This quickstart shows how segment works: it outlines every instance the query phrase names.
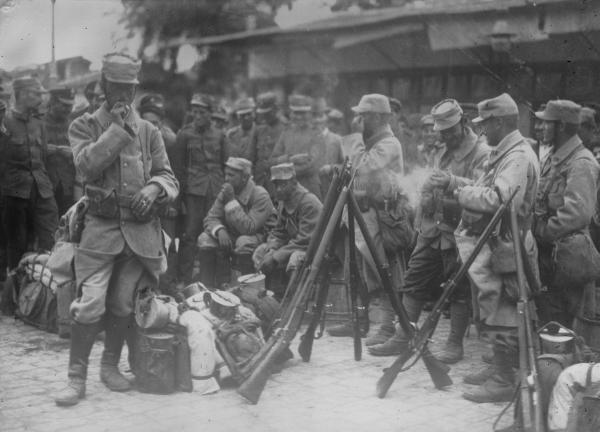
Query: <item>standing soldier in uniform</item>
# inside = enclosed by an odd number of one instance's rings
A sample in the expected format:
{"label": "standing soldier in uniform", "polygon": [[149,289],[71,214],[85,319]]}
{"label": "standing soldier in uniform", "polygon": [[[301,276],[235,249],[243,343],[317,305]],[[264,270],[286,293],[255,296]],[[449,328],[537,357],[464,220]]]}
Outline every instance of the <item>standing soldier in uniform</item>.
{"label": "standing soldier in uniform", "polygon": [[256,269],[266,274],[269,289],[274,290],[278,297],[282,295],[280,288],[273,286],[273,280],[277,272],[284,270],[288,273],[294,270],[302,260],[322,210],[322,205],[318,198],[297,182],[294,165],[289,162],[271,167],[271,179],[274,185],[276,199],[278,203],[277,214],[277,220],[275,226],[269,233],[265,242],[258,246],[253,253],[253,259]]}
{"label": "standing soldier in uniform", "polygon": [[[516,103],[508,94],[504,93],[498,97],[480,102],[478,106],[479,116],[472,121],[478,124],[487,138],[488,145],[492,148],[485,174],[473,184],[457,189],[456,194],[463,210],[462,219],[455,233],[456,243],[462,260],[466,260],[474,248],[479,237],[500,205],[520,186],[519,190],[512,203],[516,210],[519,227],[522,232],[526,253],[523,258],[528,260],[533,273],[537,275],[538,269],[536,259],[537,251],[531,230],[533,215],[533,207],[539,175],[539,166],[537,158],[530,145],[518,130],[519,115]],[[479,403],[509,401],[514,394],[515,384],[514,368],[519,368],[517,327],[519,319],[517,313],[518,290],[516,286],[516,272],[501,274],[492,269],[492,249],[487,242],[468,271],[474,287],[474,312],[493,345],[493,368],[483,372],[465,377],[465,382],[481,385],[464,393],[463,398]]]}
{"label": "standing soldier in uniform", "polygon": [[279,140],[285,127],[285,123],[282,121],[277,104],[277,99],[275,94],[271,92],[267,92],[258,95],[257,99],[256,118],[256,162],[254,166],[254,180],[257,185],[264,187],[272,197],[274,192],[270,179],[269,161],[275,145]]}
{"label": "standing soldier in uniform", "polygon": [[7,252],[9,269],[15,268],[31,242],[31,227],[33,227],[37,242],[38,249],[50,250],[54,243],[54,233],[58,224],[58,212],[53,193],[53,188],[46,169],[47,151],[47,144],[45,128],[38,110],[42,102],[42,95],[45,91],[37,79],[29,77],[15,79],[13,83],[15,106],[7,115],[4,120],[6,131],[0,152],[0,159],[4,165],[2,172],[2,194],[5,198],[4,219],[7,236]]}
{"label": "standing soldier in uniform", "polygon": [[[254,268],[252,258],[252,254],[258,245],[264,241],[267,230],[267,223],[270,219],[272,225],[275,210],[268,194],[264,188],[256,185],[252,179],[252,164],[247,159],[230,157],[226,163],[225,174],[225,182],[219,194],[204,221],[205,230],[198,239],[200,270],[200,281],[209,287],[220,287],[223,282],[229,282],[231,266],[243,274],[254,273]],[[222,262],[230,265],[221,266],[217,269],[217,255],[221,255]]]}
{"label": "standing soldier in uniform", "polygon": [[[582,300],[583,293],[587,286],[573,283],[557,287],[553,282],[554,271],[553,252],[555,243],[568,236],[576,235],[589,236],[588,227],[595,212],[599,167],[592,154],[583,144],[577,133],[579,126],[581,106],[571,101],[565,100],[552,100],[547,103],[544,110],[536,113],[536,117],[542,121],[543,141],[551,145],[551,150],[542,164],[540,181],[535,204],[534,234],[538,244],[541,280],[548,290],[542,292],[537,300],[541,324],[556,320],[570,329],[573,324],[573,320]],[[592,287],[595,281],[589,281]]]}
{"label": "standing soldier in uniform", "polygon": [[[467,121],[458,102],[453,99],[446,99],[434,106],[431,111],[433,130],[440,134],[445,147],[435,159],[433,166],[434,171],[425,182],[422,191],[419,211],[421,218],[419,222],[417,243],[408,263],[408,270],[405,277],[403,291],[403,304],[411,321],[417,323],[426,300],[436,293],[440,285],[457,270],[459,263],[454,233],[460,219],[461,210],[453,194],[456,188],[478,178],[483,172],[483,165],[489,155],[489,148],[478,140],[477,136],[467,125]],[[462,280],[451,301],[451,329],[445,347],[437,356],[442,362],[454,363],[463,358],[463,338],[470,321],[470,289],[468,281]],[[370,348],[370,353],[374,355],[397,355],[406,347],[407,339],[400,331],[381,345],[375,345]],[[381,329],[389,330],[374,341],[378,342],[390,334],[390,317],[386,326]]]}
{"label": "standing soldier in uniform", "polygon": [[187,285],[192,282],[193,265],[196,254],[196,244],[198,237],[203,232],[203,221],[223,185],[225,163],[229,156],[227,140],[222,130],[215,128],[211,123],[212,102],[208,96],[196,93],[192,98],[190,112],[193,119],[178,133],[176,145],[185,160],[176,162],[178,166],[184,166],[184,171],[181,178],[182,200],[186,210],[183,232],[183,236],[179,252],[179,280]]}
{"label": "standing soldier in uniform", "polygon": [[[339,135],[329,130],[327,120],[327,114],[328,108],[325,99],[319,97],[315,102],[313,109],[313,123],[319,139],[319,146],[316,159],[316,165],[319,170],[323,167],[329,165],[341,165],[344,159],[342,152],[342,137]],[[329,176],[320,171],[320,175],[321,197],[325,196],[329,187]]]}
{"label": "standing soldier in uniform", "polygon": [[70,116],[74,102],[74,94],[72,89],[64,88],[50,90],[49,110],[45,117],[45,125],[47,133],[48,151],[47,167],[49,176],[52,182],[59,215],[63,214],[75,203],[74,194],[75,170],[72,152],[68,137],[68,129],[71,121]]}
{"label": "standing soldier in uniform", "polygon": [[251,98],[244,98],[237,101],[235,107],[235,114],[240,124],[228,130],[227,134],[230,156],[242,158],[249,160],[253,164],[255,163],[256,151],[255,128],[254,119],[255,101]]}
{"label": "standing soldier in uniform", "polygon": [[159,273],[165,270],[166,262],[159,219],[155,216],[156,208],[173,200],[178,195],[178,184],[170,167],[161,136],[157,128],[138,117],[131,105],[134,99],[140,62],[123,54],[107,54],[103,60],[101,84],[107,101],[94,113],[81,116],[72,123],[69,133],[75,164],[86,184],[85,193],[90,202],[80,243],[74,259],[79,296],[70,306],[73,319],[67,387],[56,396],[55,403],[61,406],[76,405],[85,395],[88,359],[97,333],[104,327],[106,334],[100,369],[100,379],[111,391],[125,391],[130,389],[130,382],[117,370],[124,339],[132,326],[134,294],[137,287],[156,285]]}
{"label": "standing soldier in uniform", "polygon": [[270,162],[271,166],[283,163],[290,162],[294,164],[298,182],[320,199],[321,197],[320,184],[317,166],[317,160],[319,148],[318,134],[313,127],[312,120],[312,98],[302,95],[290,95],[289,100],[289,105],[291,120],[290,126],[284,130],[271,155]]}
{"label": "standing soldier in uniform", "polygon": [[[353,133],[345,137],[345,147],[352,148],[350,157],[355,174],[353,189],[368,229],[377,249],[380,262],[388,263],[388,254],[393,254],[397,251],[386,248],[380,223],[382,216],[388,218],[396,208],[400,191],[397,187],[397,177],[403,173],[403,161],[402,146],[391,130],[389,123],[392,112],[388,97],[378,94],[368,94],[361,97],[358,105],[352,108],[355,114],[351,127]],[[368,289],[371,293],[381,288],[381,282],[375,265],[360,229],[356,225],[356,246],[360,254],[360,269]],[[351,336],[353,332],[351,322],[346,323],[327,329],[330,336]],[[361,320],[362,331],[366,333],[367,321]],[[401,264],[397,259],[397,280],[401,278],[399,271]],[[386,296],[384,296],[387,308],[392,309]],[[367,308],[366,299],[362,298],[363,307]],[[391,311],[392,321],[394,315]]]}

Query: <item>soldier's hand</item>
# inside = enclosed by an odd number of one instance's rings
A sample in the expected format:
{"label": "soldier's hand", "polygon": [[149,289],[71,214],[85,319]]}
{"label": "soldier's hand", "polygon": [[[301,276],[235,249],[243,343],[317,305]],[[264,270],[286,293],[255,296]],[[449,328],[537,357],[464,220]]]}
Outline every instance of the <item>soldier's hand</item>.
{"label": "soldier's hand", "polygon": [[228,183],[224,183],[221,192],[221,196],[223,204],[226,204],[231,201],[235,198],[234,190],[232,185]]}
{"label": "soldier's hand", "polygon": [[258,269],[264,273],[271,273],[276,268],[277,264],[277,263],[272,253],[268,253],[263,259]]}
{"label": "soldier's hand", "polygon": [[364,130],[364,121],[362,116],[358,115],[356,115],[353,119],[351,123],[350,128],[352,133],[358,133],[362,134]]}
{"label": "soldier's hand", "polygon": [[320,176],[325,177],[330,177],[333,171],[333,169],[332,165],[328,164],[326,164],[319,169],[319,172]]}
{"label": "soldier's hand", "polygon": [[218,230],[217,235],[220,247],[223,249],[227,250],[231,250],[232,248],[232,241],[228,233],[225,228],[222,228]]}
{"label": "soldier's hand", "polygon": [[449,184],[451,179],[451,175],[444,171],[434,171],[430,176],[428,180],[429,185],[433,187],[446,188]]}
{"label": "soldier's hand", "polygon": [[111,116],[112,122],[117,124],[122,127],[124,126],[124,119],[129,111],[129,107],[125,103],[121,102],[117,102],[112,108],[110,112]]}
{"label": "soldier's hand", "polygon": [[146,216],[151,209],[154,203],[162,190],[160,186],[154,183],[150,183],[143,188],[137,193],[132,197],[131,209],[136,216],[141,217]]}

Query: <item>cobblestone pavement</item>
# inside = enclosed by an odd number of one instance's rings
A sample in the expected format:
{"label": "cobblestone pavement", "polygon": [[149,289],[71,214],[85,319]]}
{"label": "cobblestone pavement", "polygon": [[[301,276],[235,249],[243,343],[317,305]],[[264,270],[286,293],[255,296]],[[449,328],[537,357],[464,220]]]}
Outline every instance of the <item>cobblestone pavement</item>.
{"label": "cobblestone pavement", "polygon": [[[110,392],[99,380],[99,359],[103,343],[97,342],[93,348],[88,381],[87,397],[74,407],[60,408],[55,406],[51,395],[65,384],[69,342],[40,331],[8,317],[0,317],[0,432],[19,431],[123,431],[127,432],[178,431],[335,431],[388,432],[463,431],[476,432],[491,431],[494,420],[504,404],[474,404],[460,398],[461,392],[468,386],[462,383],[463,374],[483,367],[479,357],[488,347],[473,334],[467,338],[465,359],[452,367],[451,376],[455,384],[442,392],[434,388],[421,361],[412,369],[400,374],[385,399],[379,399],[374,395],[375,384],[383,368],[392,362],[392,358],[375,358],[364,352],[362,362],[353,361],[352,339],[324,337],[315,342],[311,363],[303,363],[297,356],[269,380],[258,405],[249,405],[231,388],[226,388],[215,394],[204,396],[199,393],[178,393],[170,395],[143,394],[136,391],[125,393]],[[448,331],[449,321],[442,318],[432,346],[433,351],[443,343]],[[511,422],[509,412],[500,425],[504,426]],[[123,361],[120,368],[127,368]]]}

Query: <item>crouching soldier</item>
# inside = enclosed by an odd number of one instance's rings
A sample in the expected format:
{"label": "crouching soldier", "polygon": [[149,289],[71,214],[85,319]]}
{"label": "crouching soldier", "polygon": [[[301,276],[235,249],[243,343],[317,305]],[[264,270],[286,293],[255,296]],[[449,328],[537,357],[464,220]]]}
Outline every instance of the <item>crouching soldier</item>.
{"label": "crouching soldier", "polygon": [[253,260],[256,268],[267,275],[267,286],[279,296],[283,294],[274,281],[278,270],[285,270],[289,272],[296,268],[303,257],[315,228],[322,209],[322,204],[316,196],[298,183],[293,163],[284,163],[271,167],[271,179],[274,185],[276,199],[278,200],[277,219],[275,226],[268,236],[266,242],[257,247],[253,255]]}
{"label": "crouching soldier", "polygon": [[117,370],[124,339],[133,325],[132,314],[136,287],[156,287],[159,273],[165,270],[166,264],[160,222],[156,214],[157,206],[163,206],[174,200],[178,193],[178,183],[171,169],[159,130],[147,121],[140,119],[131,105],[134,99],[140,62],[128,56],[117,54],[109,54],[103,58],[102,75],[102,87],[107,101],[93,114],[86,113],[71,124],[69,136],[76,168],[86,185],[85,193],[90,203],[79,245],[75,252],[74,260],[78,297],[71,305],[70,311],[73,318],[67,386],[55,399],[57,405],[65,406],[77,404],[85,395],[89,355],[97,333],[104,328],[106,333],[104,350],[101,361],[100,379],[112,391],[125,391],[130,389],[130,382]]}
{"label": "crouching soldier", "polygon": [[[198,240],[200,267],[200,281],[208,287],[217,287],[229,280],[230,269],[229,256],[233,259],[232,267],[243,274],[254,273],[252,254],[258,245],[264,242],[266,234],[267,222],[274,224],[275,210],[267,191],[262,187],[256,185],[251,177],[252,165],[247,159],[230,157],[226,163],[225,174],[225,182],[218,196],[204,221],[205,231],[199,236]],[[217,267],[217,261],[218,255],[221,259]],[[218,267],[220,276],[215,274]]]}
{"label": "crouching soldier", "polygon": [[[592,153],[586,148],[577,134],[580,117],[580,106],[568,100],[548,101],[544,110],[535,114],[542,122],[543,141],[553,147],[542,164],[540,183],[535,205],[535,228],[534,233],[538,244],[540,269],[542,282],[548,289],[542,292],[537,300],[541,322],[557,321],[567,327],[571,328],[575,314],[580,305],[584,290],[590,283],[593,290],[593,280],[587,283],[570,278],[562,283],[555,283],[555,265],[569,264],[562,262],[554,263],[555,244],[564,239],[571,239],[571,247],[585,247],[585,242],[592,247],[588,229],[596,208],[597,181],[599,169]],[[580,279],[581,275],[572,275]],[[574,265],[585,265],[580,262]]]}
{"label": "crouching soldier", "polygon": [[[519,190],[512,203],[516,210],[519,227],[523,234],[524,245],[527,253],[523,258],[527,259],[533,273],[537,276],[537,252],[531,231],[533,201],[536,194],[539,171],[537,158],[531,147],[518,130],[518,108],[514,100],[506,93],[478,104],[479,116],[472,121],[480,125],[488,140],[488,144],[492,149],[484,174],[473,184],[458,189],[456,194],[463,210],[461,220],[455,232],[456,243],[461,259],[465,262],[473,250],[479,237],[500,205],[520,186]],[[499,269],[491,247],[488,242],[481,250],[468,272],[474,287],[474,312],[481,322],[483,332],[487,334],[493,345],[494,366],[484,373],[468,375],[464,381],[480,386],[464,393],[462,397],[478,403],[510,401],[514,393],[515,383],[514,369],[519,367],[517,328],[518,324],[517,303],[519,295],[516,280],[516,268]]]}

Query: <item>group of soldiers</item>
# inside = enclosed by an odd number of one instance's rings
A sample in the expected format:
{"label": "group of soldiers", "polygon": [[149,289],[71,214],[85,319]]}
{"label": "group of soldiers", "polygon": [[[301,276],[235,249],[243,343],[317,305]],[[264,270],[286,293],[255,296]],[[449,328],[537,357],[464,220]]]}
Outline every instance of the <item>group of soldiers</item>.
{"label": "group of soldiers", "polygon": [[[8,268],[14,268],[27,248],[51,249],[58,220],[83,195],[89,203],[74,263],[78,294],[70,309],[73,319],[67,388],[55,398],[58,405],[74,405],[84,396],[89,353],[98,331],[106,331],[100,379],[113,391],[126,391],[131,384],[117,369],[123,343],[132,336],[135,290],[142,286],[156,286],[166,274],[175,285],[184,286],[197,280],[212,288],[230,281],[232,268],[242,274],[264,272],[270,289],[281,297],[289,273],[300,263],[318,221],[332,172],[348,158],[353,170],[353,190],[379,257],[392,268],[398,291],[410,320],[417,323],[425,305],[468,256],[495,211],[519,187],[513,202],[524,241],[525,259],[545,287],[536,299],[540,324],[554,320],[570,328],[584,291],[593,281],[581,285],[555,286],[552,272],[556,266],[552,252],[556,242],[577,232],[589,237],[589,227],[596,215],[599,165],[578,134],[590,142],[587,126],[594,113],[568,100],[551,100],[536,114],[536,141],[524,137],[519,131],[519,108],[508,93],[478,103],[478,117],[469,120],[455,99],[441,100],[420,122],[418,146],[404,147],[400,101],[378,94],[364,95],[355,107],[349,135],[334,133],[344,116],[321,101],[297,93],[288,97],[289,121],[283,117],[273,92],[239,100],[233,109],[237,124],[227,130],[228,117],[207,94],[193,94],[185,124],[177,134],[167,125],[163,96],[149,93],[140,99],[137,112],[133,107],[140,61],[119,53],[104,57],[101,81],[88,88],[89,108],[74,115],[72,90],[52,89],[47,115],[38,115],[44,89],[34,77],[14,80],[14,107],[0,102],[0,160]],[[463,337],[474,318],[493,345],[490,367],[465,377],[465,382],[477,385],[463,395],[474,402],[508,401],[513,396],[518,365],[516,274],[498,272],[493,265],[494,246],[486,243],[450,301],[450,333],[444,348],[435,355],[443,362],[454,363],[463,359]],[[407,347],[408,337],[394,325],[395,315],[388,298],[381,297],[382,323],[365,342],[373,356],[397,355]],[[381,282],[361,231],[355,233],[361,276],[371,297],[382,291]],[[417,206],[411,207],[398,181],[416,162],[429,168]],[[406,230],[408,224],[417,238],[399,245],[389,241],[395,230]],[[332,336],[352,335],[352,326],[347,323],[328,329]],[[165,247],[163,231],[182,242]]]}

